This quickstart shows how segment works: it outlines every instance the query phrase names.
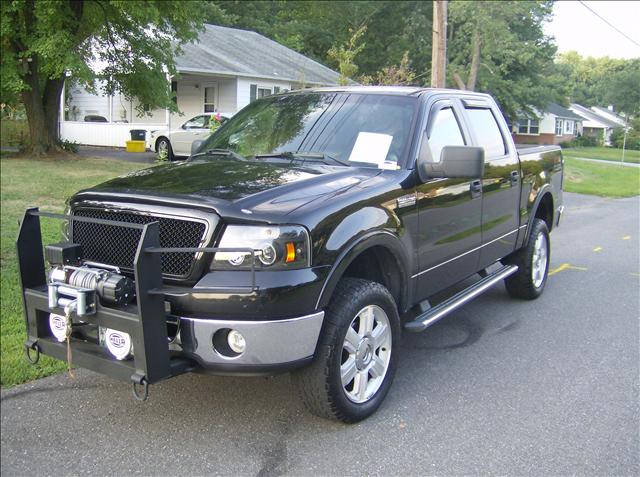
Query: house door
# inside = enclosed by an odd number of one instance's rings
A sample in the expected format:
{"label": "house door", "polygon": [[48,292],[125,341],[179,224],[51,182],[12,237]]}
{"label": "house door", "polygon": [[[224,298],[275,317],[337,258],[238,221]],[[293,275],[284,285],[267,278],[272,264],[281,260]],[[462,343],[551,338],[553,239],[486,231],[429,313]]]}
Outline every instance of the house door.
{"label": "house door", "polygon": [[217,83],[206,83],[203,88],[203,113],[211,113],[215,112],[219,110],[218,85]]}

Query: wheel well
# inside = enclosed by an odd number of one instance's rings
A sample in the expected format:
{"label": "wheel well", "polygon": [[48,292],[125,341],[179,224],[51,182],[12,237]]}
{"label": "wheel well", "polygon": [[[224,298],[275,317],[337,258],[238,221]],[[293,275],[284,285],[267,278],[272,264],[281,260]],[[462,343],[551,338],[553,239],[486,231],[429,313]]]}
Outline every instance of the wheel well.
{"label": "wheel well", "polygon": [[374,246],[364,251],[351,262],[343,274],[343,277],[360,278],[379,283],[386,287],[389,291],[394,299],[399,310],[402,309],[403,303],[402,290],[406,285],[404,284],[405,278],[402,273],[401,268],[397,260],[391,251],[385,247],[381,246]]}
{"label": "wheel well", "polygon": [[545,221],[547,225],[548,230],[551,231],[553,224],[553,200],[551,194],[547,192],[542,198],[539,203],[535,213],[535,217]]}

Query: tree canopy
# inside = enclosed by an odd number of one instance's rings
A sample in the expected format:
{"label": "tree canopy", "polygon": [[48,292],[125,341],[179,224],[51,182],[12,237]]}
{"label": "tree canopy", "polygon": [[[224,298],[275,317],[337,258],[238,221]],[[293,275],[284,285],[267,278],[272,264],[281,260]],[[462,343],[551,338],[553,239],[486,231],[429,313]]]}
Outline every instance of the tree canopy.
{"label": "tree canopy", "polygon": [[174,53],[180,44],[196,38],[202,23],[202,12],[207,11],[212,16],[225,17],[214,4],[191,2],[89,0],[12,0],[1,2],[1,43],[2,47],[1,86],[0,93],[2,102],[14,102],[18,100],[24,104],[29,124],[32,152],[40,153],[56,147],[60,95],[67,74],[76,81],[91,85],[96,78],[102,78],[105,92],[121,91],[125,96],[134,97],[151,107],[172,107],[171,94],[166,75],[175,73]]}

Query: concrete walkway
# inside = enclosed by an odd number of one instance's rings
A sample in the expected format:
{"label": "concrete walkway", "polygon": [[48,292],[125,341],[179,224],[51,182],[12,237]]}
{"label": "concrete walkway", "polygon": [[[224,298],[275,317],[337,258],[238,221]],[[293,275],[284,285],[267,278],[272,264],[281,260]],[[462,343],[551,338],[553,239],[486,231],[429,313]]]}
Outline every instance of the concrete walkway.
{"label": "concrete walkway", "polygon": [[600,160],[598,159],[585,158],[569,156],[573,159],[584,161],[592,162],[609,165],[616,165],[628,167],[636,167],[636,168],[640,167],[640,163],[623,162],[617,161]]}

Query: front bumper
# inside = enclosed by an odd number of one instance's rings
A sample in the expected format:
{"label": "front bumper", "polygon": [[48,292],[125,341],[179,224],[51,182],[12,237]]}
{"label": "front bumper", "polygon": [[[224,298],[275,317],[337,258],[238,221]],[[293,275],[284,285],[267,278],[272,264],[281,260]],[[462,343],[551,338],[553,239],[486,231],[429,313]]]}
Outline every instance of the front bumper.
{"label": "front bumper", "polygon": [[[290,369],[304,364],[313,358],[324,317],[324,312],[320,311],[309,315],[288,319],[265,321],[214,320],[189,318],[180,318],[179,338],[182,356],[194,360],[206,371],[225,373],[260,373]],[[226,356],[217,350],[213,343],[215,334],[221,330],[237,330],[245,337],[246,349],[242,354],[234,357]]]}

